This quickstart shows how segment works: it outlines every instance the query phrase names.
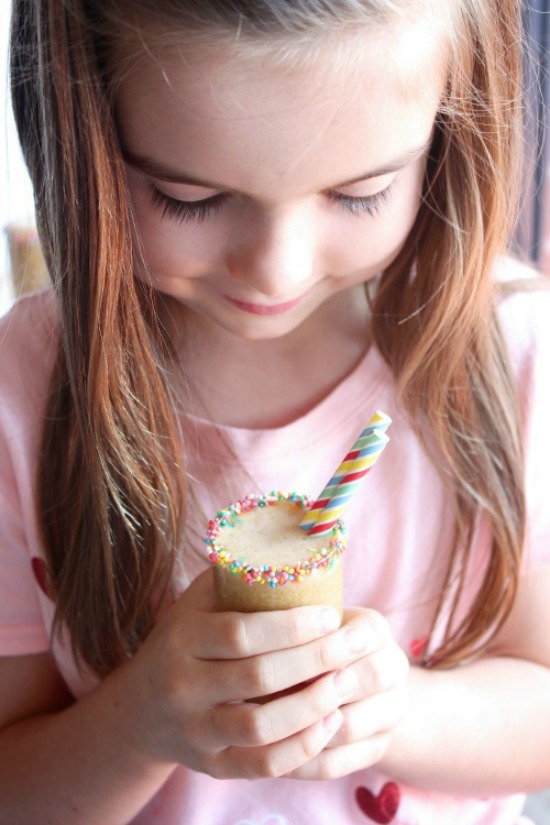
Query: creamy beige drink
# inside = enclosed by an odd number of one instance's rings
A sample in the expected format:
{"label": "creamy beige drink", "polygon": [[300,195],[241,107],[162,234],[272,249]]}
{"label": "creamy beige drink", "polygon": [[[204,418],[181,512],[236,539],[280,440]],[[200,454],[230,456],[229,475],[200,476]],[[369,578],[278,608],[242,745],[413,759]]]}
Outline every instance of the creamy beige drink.
{"label": "creamy beige drink", "polygon": [[220,512],[210,523],[207,540],[210,561],[213,565],[219,607],[224,610],[247,612],[283,609],[301,605],[322,604],[335,606],[342,616],[343,601],[342,554],[346,546],[346,537],[344,524],[340,520],[327,535],[310,537],[300,525],[305,516],[308,503],[306,497],[295,494],[274,493],[264,496],[249,496]]}

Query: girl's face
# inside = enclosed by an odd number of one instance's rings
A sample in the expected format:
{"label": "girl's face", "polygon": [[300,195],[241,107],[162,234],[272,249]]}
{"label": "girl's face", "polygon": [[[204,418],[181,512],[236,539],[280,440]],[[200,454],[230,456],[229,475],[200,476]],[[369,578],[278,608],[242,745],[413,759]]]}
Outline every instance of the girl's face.
{"label": "girl's face", "polygon": [[434,119],[443,88],[444,58],[433,31],[409,25],[408,29],[370,32],[352,42],[338,61],[328,46],[324,57],[288,66],[257,57],[236,57],[228,44],[178,55],[172,50],[169,59],[141,61],[123,80],[116,101],[117,122],[127,165],[128,183],[153,285],[196,313],[194,317],[248,339],[276,338],[291,332],[337,296],[377,275],[395,258],[406,239],[418,211]]}

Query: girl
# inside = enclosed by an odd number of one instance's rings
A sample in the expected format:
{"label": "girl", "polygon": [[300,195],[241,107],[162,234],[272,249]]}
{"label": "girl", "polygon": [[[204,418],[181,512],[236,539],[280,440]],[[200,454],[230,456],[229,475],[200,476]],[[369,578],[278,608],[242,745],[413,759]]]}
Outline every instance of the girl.
{"label": "girl", "polygon": [[[503,258],[516,204],[521,118],[520,5],[514,0],[200,0],[13,0],[12,95],[23,148],[34,181],[39,228],[54,288],[18,303],[0,328],[0,542],[1,560],[0,822],[77,825],[185,825],[504,824],[521,823],[522,793],[549,784],[550,642],[550,537],[547,440],[550,300],[547,291],[534,292],[523,268]],[[376,406],[393,416],[392,444],[346,513],[352,539],[346,563],[347,616],[341,629],[332,610],[315,607],[252,615],[216,612],[202,541],[208,516],[234,498],[276,486],[316,495]],[[261,705],[245,700],[307,682],[309,686]],[[504,298],[519,275],[526,287]]]}

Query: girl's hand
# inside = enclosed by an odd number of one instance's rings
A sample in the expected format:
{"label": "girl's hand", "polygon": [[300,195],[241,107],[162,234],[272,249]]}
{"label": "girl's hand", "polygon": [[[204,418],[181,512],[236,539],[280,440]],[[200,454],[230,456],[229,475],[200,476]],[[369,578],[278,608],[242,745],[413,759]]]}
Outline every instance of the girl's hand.
{"label": "girl's hand", "polygon": [[405,715],[409,666],[406,656],[393,640],[386,621],[380,614],[370,610],[358,608],[346,611],[346,629],[364,628],[369,634],[369,644],[366,652],[343,672],[350,681],[351,692],[345,704],[340,707],[343,717],[343,723],[326,748],[306,764],[291,773],[291,777],[301,779],[333,779],[371,766],[383,757],[389,745],[393,732]]}
{"label": "girl's hand", "polygon": [[[350,667],[353,696],[362,698],[378,689],[378,682],[368,682],[369,673],[378,681],[377,670],[384,671],[385,654],[380,649],[378,622],[365,610],[338,631],[338,615],[332,608],[308,607],[254,614],[216,612],[211,570],[200,576],[157,625],[133,660],[126,666],[127,712],[134,731],[135,745],[148,757],[165,763],[178,763],[218,778],[276,777],[293,773],[319,756],[337,731],[344,717],[339,707],[351,694],[341,669]],[[261,704],[245,701],[286,690],[309,680],[316,680],[297,692]],[[354,683],[365,682],[365,688],[353,688]]]}

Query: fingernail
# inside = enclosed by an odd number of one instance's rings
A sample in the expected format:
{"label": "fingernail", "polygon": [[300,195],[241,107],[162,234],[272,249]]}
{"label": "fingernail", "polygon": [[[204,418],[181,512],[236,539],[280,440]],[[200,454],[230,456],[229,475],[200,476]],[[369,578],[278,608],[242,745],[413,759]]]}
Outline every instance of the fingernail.
{"label": "fingernail", "polygon": [[336,609],[327,607],[322,609],[320,612],[319,621],[322,632],[327,633],[334,631],[340,626],[340,615]]}
{"label": "fingernail", "polygon": [[353,692],[357,685],[357,679],[352,673],[346,670],[341,670],[334,675],[334,684],[336,691],[340,697],[344,698],[348,696]]}
{"label": "fingernail", "polygon": [[341,726],[343,720],[343,716],[341,712],[337,710],[333,712],[323,719],[323,723],[325,730],[327,734],[334,734]]}
{"label": "fingernail", "polygon": [[346,645],[349,653],[353,654],[362,652],[366,650],[368,640],[366,631],[361,628],[355,627],[347,630],[345,634]]}

